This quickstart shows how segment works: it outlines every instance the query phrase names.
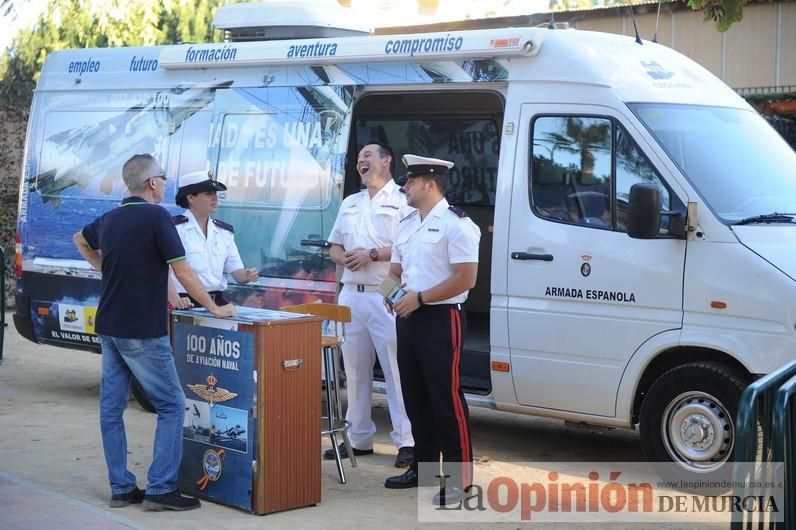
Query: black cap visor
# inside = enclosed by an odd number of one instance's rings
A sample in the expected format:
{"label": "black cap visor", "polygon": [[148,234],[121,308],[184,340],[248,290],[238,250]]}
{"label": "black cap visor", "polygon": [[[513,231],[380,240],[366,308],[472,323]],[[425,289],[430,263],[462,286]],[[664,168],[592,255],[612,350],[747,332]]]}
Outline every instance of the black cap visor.
{"label": "black cap visor", "polygon": [[176,204],[183,208],[188,208],[189,206],[187,199],[188,195],[201,193],[204,192],[211,192],[226,191],[227,187],[222,183],[208,179],[208,180],[194,184],[188,185],[180,188],[175,198]]}
{"label": "black cap visor", "polygon": [[396,183],[401,186],[405,185],[409,178],[426,176],[447,175],[448,171],[448,167],[443,165],[414,165],[406,169],[407,173],[396,178]]}

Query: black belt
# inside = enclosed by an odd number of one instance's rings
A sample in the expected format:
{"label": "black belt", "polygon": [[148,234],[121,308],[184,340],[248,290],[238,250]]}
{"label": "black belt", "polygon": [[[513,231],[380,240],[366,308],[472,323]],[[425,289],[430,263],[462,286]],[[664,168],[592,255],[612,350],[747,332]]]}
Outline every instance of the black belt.
{"label": "black belt", "polygon": [[438,311],[454,309],[461,311],[462,309],[462,303],[456,303],[454,304],[425,304],[417,309],[416,312],[425,310],[430,311]]}
{"label": "black belt", "polygon": [[[223,291],[208,291],[208,294],[216,305],[221,306],[226,305],[230,303],[225,297]],[[188,297],[195,306],[200,307],[201,305],[198,301],[186,293],[180,293],[180,296]]]}
{"label": "black belt", "polygon": [[378,292],[378,285],[360,284],[349,283],[343,285],[352,288],[356,288],[356,291],[361,293],[364,292]]}

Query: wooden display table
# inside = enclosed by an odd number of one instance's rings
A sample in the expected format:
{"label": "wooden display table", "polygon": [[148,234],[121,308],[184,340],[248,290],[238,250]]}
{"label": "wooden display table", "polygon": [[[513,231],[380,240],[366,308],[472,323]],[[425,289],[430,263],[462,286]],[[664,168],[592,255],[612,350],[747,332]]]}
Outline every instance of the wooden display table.
{"label": "wooden display table", "polygon": [[240,307],[238,317],[217,320],[204,310],[176,310],[171,315],[171,335],[176,366],[186,398],[186,414],[183,428],[184,454],[178,484],[180,492],[262,514],[316,504],[321,501],[321,412],[321,319],[292,313]]}

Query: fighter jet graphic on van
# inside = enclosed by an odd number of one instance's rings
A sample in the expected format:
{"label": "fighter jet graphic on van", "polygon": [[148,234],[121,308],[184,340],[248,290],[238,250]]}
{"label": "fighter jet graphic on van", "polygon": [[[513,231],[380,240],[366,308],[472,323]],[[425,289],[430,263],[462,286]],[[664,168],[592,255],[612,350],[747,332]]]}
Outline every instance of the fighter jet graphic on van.
{"label": "fighter jet graphic on van", "polygon": [[121,180],[121,166],[132,154],[148,152],[160,160],[164,160],[168,143],[167,138],[179,129],[186,120],[209,105],[214,99],[216,89],[230,87],[233,81],[225,81],[214,85],[199,87],[176,86],[167,91],[156,92],[149,99],[103,121],[61,131],[45,139],[41,153],[40,167],[44,170],[26,180],[29,192],[38,192],[43,202],[52,204],[55,209],[59,207],[63,191],[73,186],[86,189],[95,179],[99,178],[98,190],[105,195],[110,195],[116,183]]}

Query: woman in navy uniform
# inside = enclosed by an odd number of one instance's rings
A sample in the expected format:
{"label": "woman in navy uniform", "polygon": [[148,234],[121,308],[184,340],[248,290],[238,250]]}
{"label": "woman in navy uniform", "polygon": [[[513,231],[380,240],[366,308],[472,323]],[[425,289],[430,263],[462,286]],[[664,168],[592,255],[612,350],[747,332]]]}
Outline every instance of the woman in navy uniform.
{"label": "woman in navy uniform", "polygon": [[[472,455],[468,408],[461,388],[459,375],[462,344],[462,304],[476,281],[480,230],[460,209],[450,206],[444,197],[448,170],[453,166],[453,162],[407,154],[403,158],[408,173],[398,181],[405,191],[408,205],[418,209],[402,220],[393,246],[390,275],[403,286],[407,293],[395,303],[398,361],[402,389],[415,443],[415,462],[405,474],[387,478],[386,488],[409,488],[418,486],[418,466],[425,462],[436,465],[442,452],[445,483],[433,500],[435,504],[459,502],[472,482]],[[433,468],[432,476],[440,474]]]}
{"label": "woman in navy uniform", "polygon": [[[237,283],[243,284],[257,280],[259,275],[256,269],[244,267],[234,240],[234,230],[232,226],[209,216],[217,211],[218,203],[217,191],[226,191],[226,186],[212,178],[212,172],[207,174],[199,173],[190,174],[181,178],[175,202],[186,210],[183,214],[174,217],[173,221],[185,249],[188,261],[203,285],[218,306],[230,303],[222,295],[228,285],[223,273],[230,273]],[[169,286],[169,301],[176,308],[192,307],[196,302],[187,295],[184,288],[172,274]]]}

